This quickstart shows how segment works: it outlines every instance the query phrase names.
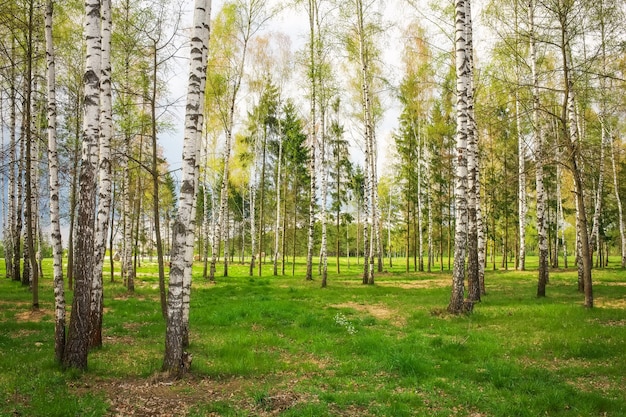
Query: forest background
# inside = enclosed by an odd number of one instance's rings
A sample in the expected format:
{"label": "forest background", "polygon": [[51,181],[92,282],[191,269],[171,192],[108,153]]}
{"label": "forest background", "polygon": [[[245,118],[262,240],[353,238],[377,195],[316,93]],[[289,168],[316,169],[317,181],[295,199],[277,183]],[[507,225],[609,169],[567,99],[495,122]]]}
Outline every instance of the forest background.
{"label": "forest background", "polygon": [[[118,260],[122,284],[133,293],[137,268],[147,259],[157,258],[161,312],[168,320],[164,369],[183,374],[191,362],[179,345],[168,368],[171,339],[186,345],[192,259],[202,262],[202,277],[212,282],[235,264],[246,264],[252,277],[271,267],[274,275],[294,274],[298,258],[306,257],[306,280],[313,280],[314,263],[325,287],[330,266],[340,275],[343,258],[363,266],[363,284],[374,284],[374,275],[401,258],[406,271],[454,271],[450,312],[470,311],[483,293],[485,267],[526,270],[526,255],[539,256],[537,296],[545,296],[549,268],[577,266],[579,290],[585,294],[585,307],[593,307],[591,267],[606,268],[611,253],[620,253],[622,268],[626,266],[626,248],[622,208],[623,54],[622,3],[600,1],[488,2],[472,13],[469,1],[440,4],[312,1],[292,4],[270,4],[257,0],[218,3],[209,30],[210,2],[196,2],[193,29],[185,30],[183,3],[90,1],[85,4],[43,2],[4,2],[0,29],[3,38],[1,103],[3,164],[2,189],[3,246],[7,277],[32,289],[33,309],[37,309],[42,259],[54,254],[54,279],[58,343],[65,344],[62,255],[67,248],[67,288],[75,290],[72,311],[91,311],[90,322],[71,320],[67,348],[57,347],[58,358],[67,367],[86,368],[86,344],[75,337],[89,333],[91,347],[102,345],[102,266],[107,260],[113,281]],[[175,134],[179,63],[189,32],[193,30],[180,179],[161,144]],[[273,22],[295,12],[308,24],[302,36],[275,32]],[[469,304],[463,304],[466,245],[469,277]],[[67,225],[67,243],[62,245],[61,224]],[[183,306],[174,320],[172,305],[178,302]],[[171,263],[169,286],[165,279],[166,262]],[[48,210],[52,231],[45,233]],[[391,114],[398,125],[389,129]]]}

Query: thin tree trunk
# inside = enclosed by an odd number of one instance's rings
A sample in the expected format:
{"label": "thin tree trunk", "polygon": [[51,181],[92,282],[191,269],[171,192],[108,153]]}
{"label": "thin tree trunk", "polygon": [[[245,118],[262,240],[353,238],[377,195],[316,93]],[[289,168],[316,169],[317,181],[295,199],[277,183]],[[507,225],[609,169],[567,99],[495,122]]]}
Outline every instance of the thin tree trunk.
{"label": "thin tree trunk", "polygon": [[626,234],[625,230],[623,213],[623,209],[620,197],[619,188],[619,184],[617,167],[615,151],[614,147],[613,138],[611,138],[611,160],[613,176],[613,183],[615,196],[618,210],[620,239],[621,245],[621,267],[626,269]]}
{"label": "thin tree trunk", "polygon": [[46,4],[45,27],[47,67],[47,82],[48,104],[47,113],[48,129],[48,153],[50,197],[51,239],[53,247],[53,282],[55,301],[55,357],[57,362],[61,363],[65,346],[65,299],[62,262],[63,250],[60,226],[58,159],[56,132],[56,121],[57,117],[56,102],[56,90],[55,57],[52,34],[53,16],[53,0],[48,0]]}
{"label": "thin tree trunk", "polygon": [[274,276],[278,276],[278,267],[279,249],[281,229],[281,198],[282,176],[283,142],[281,123],[279,117],[278,126],[278,132],[279,148],[277,164],[277,170],[275,183],[276,185],[276,215],[274,233],[274,248],[273,271]]}
{"label": "thin tree trunk", "polygon": [[185,135],[183,147],[183,168],[182,181],[178,204],[178,210],[173,229],[172,258],[169,281],[168,305],[163,370],[177,378],[190,369],[191,356],[182,350],[185,334],[183,313],[185,274],[193,262],[193,254],[195,231],[195,222],[194,203],[197,191],[198,162],[197,157],[202,131],[204,100],[203,100],[206,80],[207,48],[209,37],[209,24],[211,0],[196,0],[193,23],[194,27],[191,39],[191,50],[185,122]]}
{"label": "thin tree trunk", "polygon": [[309,46],[309,57],[310,99],[309,142],[309,172],[310,178],[309,201],[309,216],[307,240],[307,259],[306,280],[312,280],[314,238],[316,195],[316,163],[317,133],[316,129],[317,117],[316,111],[317,101],[317,86],[318,72],[315,46],[316,38],[315,24],[317,20],[317,4],[316,0],[308,0],[309,26],[310,33]]}
{"label": "thin tree trunk", "polygon": [[25,278],[29,279],[31,285],[32,295],[32,307],[34,311],[39,309],[38,291],[39,271],[36,256],[36,223],[35,212],[36,208],[35,187],[35,169],[32,161],[36,158],[33,154],[34,140],[33,138],[34,128],[33,114],[35,109],[33,97],[33,70],[32,66],[34,58],[33,49],[33,27],[34,1],[29,1],[29,13],[26,46],[26,66],[25,81],[24,126],[26,128],[25,137],[26,141],[25,146],[25,188],[26,194],[25,205],[26,237],[27,235],[25,252],[29,255],[25,262],[28,260],[30,276]]}
{"label": "thin tree trunk", "polygon": [[539,84],[537,72],[537,65],[535,27],[534,21],[536,5],[536,0],[530,0],[529,10],[530,36],[531,73],[533,85],[532,93],[533,97],[533,138],[535,143],[536,153],[536,204],[539,256],[537,297],[545,297],[546,293],[546,287],[548,280],[548,262],[545,212],[546,202],[546,195],[544,185],[543,169],[544,157],[543,132],[541,125],[540,117]]}
{"label": "thin tree trunk", "polygon": [[523,271],[525,270],[526,249],[526,227],[527,205],[526,188],[525,157],[526,149],[524,141],[524,136],[521,130],[521,112],[518,92],[516,92],[516,99],[515,103],[516,111],[516,117],[518,144],[518,200],[519,234],[519,255],[518,270]]}
{"label": "thin tree trunk", "polygon": [[116,196],[117,194],[116,190],[115,181],[114,181],[113,185],[111,207],[111,211],[109,229],[109,249],[110,257],[109,255],[110,269],[110,281],[111,283],[115,282],[115,266],[114,245],[114,241],[115,233],[114,229],[115,221],[115,205],[117,200]]}
{"label": "thin tree trunk", "polygon": [[80,114],[81,100],[79,95],[77,95],[76,111],[77,109],[75,130],[76,136],[74,141],[72,171],[72,181],[70,195],[70,220],[68,242],[68,255],[67,266],[68,288],[72,290],[74,289],[73,277],[74,263],[74,240],[78,199],[78,183],[79,171],[80,149],[81,144],[79,136],[80,134],[80,123],[81,119]]}
{"label": "thin tree trunk", "polygon": [[156,107],[157,105],[157,73],[158,65],[157,46],[155,42],[153,50],[153,63],[151,100],[150,101],[152,136],[151,140],[152,152],[151,168],[153,195],[153,217],[155,232],[159,282],[160,305],[163,318],[166,319],[167,315],[167,308],[163,243],[161,235],[160,213],[159,172],[158,162],[157,123]]}
{"label": "thin tree trunk", "polygon": [[265,206],[265,189],[266,163],[267,141],[267,131],[265,127],[261,145],[262,146],[261,155],[262,153],[261,162],[261,166],[260,193],[261,191],[260,200],[258,239],[259,251],[258,268],[258,274],[260,278],[262,275],[262,268],[264,260],[263,258],[264,248],[264,228]]}
{"label": "thin tree trunk", "polygon": [[327,284],[327,247],[328,243],[327,234],[327,208],[328,178],[328,174],[326,154],[326,133],[324,107],[321,108],[321,129],[320,152],[321,197],[321,211],[320,209],[322,232],[320,250],[320,263],[322,279],[321,287],[325,288]]}
{"label": "thin tree trunk", "polygon": [[593,295],[591,271],[591,258],[584,197],[584,187],[580,165],[580,139],[576,113],[574,85],[571,72],[571,53],[569,41],[569,32],[567,24],[567,16],[563,13],[559,16],[561,27],[561,48],[563,62],[564,84],[565,92],[562,107],[561,121],[563,126],[565,141],[568,148],[570,168],[574,179],[577,208],[577,227],[580,244],[581,269],[579,271],[579,282],[583,283],[585,298],[585,307],[593,308]]}
{"label": "thin tree trunk", "polygon": [[417,169],[417,208],[416,212],[417,222],[417,238],[418,262],[419,260],[418,269],[420,272],[424,271],[424,263],[423,256],[424,252],[423,247],[423,215],[422,192],[422,180],[423,160],[422,139],[419,133],[416,135],[417,145],[417,156],[418,160]]}

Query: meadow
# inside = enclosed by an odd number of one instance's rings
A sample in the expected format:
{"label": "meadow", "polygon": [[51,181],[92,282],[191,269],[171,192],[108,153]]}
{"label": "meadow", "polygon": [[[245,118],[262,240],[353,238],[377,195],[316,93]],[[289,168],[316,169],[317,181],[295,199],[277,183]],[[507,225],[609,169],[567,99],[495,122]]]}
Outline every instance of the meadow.
{"label": "meadow", "polygon": [[487,294],[471,315],[450,317],[445,311],[450,295],[450,272],[405,273],[403,260],[394,260],[394,267],[376,276],[376,286],[361,285],[360,267],[353,258],[349,268],[344,258],[340,276],[329,264],[328,288],[320,289],[320,278],[304,281],[304,263],[298,264],[295,275],[273,277],[271,264],[264,267],[264,276],[249,276],[246,265],[231,265],[229,278],[218,275],[215,284],[202,280],[200,264],[194,270],[190,323],[191,372],[182,380],[169,381],[159,372],[163,357],[165,325],[159,312],[156,264],[144,262],[139,270],[134,294],[128,293],[120,281],[105,283],[104,347],[90,352],[88,372],[62,371],[54,361],[51,260],[44,261],[45,276],[40,286],[41,310],[30,312],[30,292],[19,284],[0,277],[0,416],[472,416],[625,416],[626,408],[626,272],[614,267],[594,271],[595,309],[584,309],[582,294],[577,292],[575,271],[552,270],[546,298],[536,298],[536,270],[523,272],[487,270],[486,280]]}

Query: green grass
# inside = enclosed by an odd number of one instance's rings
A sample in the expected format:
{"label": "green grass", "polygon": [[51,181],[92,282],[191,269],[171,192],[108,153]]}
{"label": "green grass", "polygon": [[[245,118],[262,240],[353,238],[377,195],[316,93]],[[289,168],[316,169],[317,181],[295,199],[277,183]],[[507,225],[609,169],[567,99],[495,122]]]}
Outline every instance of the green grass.
{"label": "green grass", "polygon": [[105,282],[104,347],[90,353],[87,373],[61,372],[53,360],[53,333],[51,263],[45,263],[46,276],[40,287],[42,314],[29,315],[30,292],[19,284],[0,278],[0,415],[57,416],[147,415],[232,416],[280,415],[285,416],[548,416],[626,415],[626,270],[594,270],[595,309],[583,309],[583,296],[577,292],[575,271],[551,271],[548,298],[536,299],[536,272],[487,271],[487,295],[470,316],[453,317],[443,313],[450,297],[449,272],[405,273],[402,259],[377,278],[377,286],[361,286],[360,267],[353,258],[349,269],[345,263],[339,277],[330,266],[329,288],[320,289],[320,280],[304,281],[304,264],[298,264],[295,276],[273,277],[271,265],[264,266],[264,277],[248,277],[248,266],[231,264],[229,278],[219,276],[213,285],[200,278],[201,266],[194,270],[189,350],[193,355],[192,373],[182,381],[164,382],[158,373],[162,362],[165,326],[159,310],[156,265],[145,262],[139,272],[134,293],[129,295],[120,282]]}

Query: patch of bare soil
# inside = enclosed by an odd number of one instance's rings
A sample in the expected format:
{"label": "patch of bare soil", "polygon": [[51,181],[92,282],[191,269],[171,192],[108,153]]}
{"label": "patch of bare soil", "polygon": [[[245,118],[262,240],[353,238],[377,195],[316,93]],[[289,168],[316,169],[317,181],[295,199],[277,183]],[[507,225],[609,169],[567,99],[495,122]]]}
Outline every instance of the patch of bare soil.
{"label": "patch of bare soil", "polygon": [[600,307],[620,309],[626,309],[626,299],[609,299],[602,297],[595,297],[594,300],[594,307]]}
{"label": "patch of bare soil", "polygon": [[332,305],[329,307],[340,308],[350,308],[370,315],[377,319],[384,320],[389,320],[395,326],[401,327],[405,325],[406,321],[405,317],[400,315],[397,310],[393,310],[382,304],[360,304],[353,302],[349,302],[345,303]]}
{"label": "patch of bare soil", "polygon": [[612,379],[603,375],[593,375],[589,376],[584,376],[565,381],[570,385],[576,388],[580,391],[589,393],[594,392],[599,392],[606,396],[613,392],[621,392],[621,389],[626,381],[626,378],[621,378],[621,381]]}
{"label": "patch of bare soil", "polygon": [[383,286],[403,288],[404,289],[413,289],[436,288],[440,288],[445,287],[450,285],[450,279],[425,279],[427,280],[403,281],[381,281],[377,282],[377,285]]}
{"label": "patch of bare soil", "polygon": [[587,320],[591,323],[597,324],[601,326],[610,327],[625,327],[626,325],[626,319],[618,320],[603,320],[596,318],[595,319]]}
{"label": "patch of bare soil", "polygon": [[41,309],[35,310],[30,310],[19,313],[15,315],[16,321],[19,322],[40,322],[47,316],[52,316],[53,314],[51,310]]}
{"label": "patch of bare soil", "polygon": [[[76,394],[81,395],[88,393],[99,392],[105,395],[110,405],[107,416],[174,417],[187,415],[194,407],[215,402],[226,402],[238,410],[244,410],[251,415],[266,417],[276,415],[293,407],[300,402],[310,400],[290,390],[272,392],[252,398],[249,393],[254,390],[255,382],[241,378],[217,381],[190,375],[181,380],[170,381],[158,374],[149,379],[105,380],[96,380],[85,383],[78,383],[71,387]],[[211,413],[207,416],[220,416],[216,413]]]}

